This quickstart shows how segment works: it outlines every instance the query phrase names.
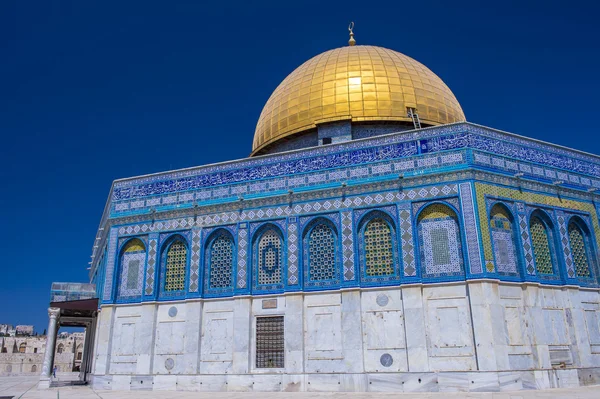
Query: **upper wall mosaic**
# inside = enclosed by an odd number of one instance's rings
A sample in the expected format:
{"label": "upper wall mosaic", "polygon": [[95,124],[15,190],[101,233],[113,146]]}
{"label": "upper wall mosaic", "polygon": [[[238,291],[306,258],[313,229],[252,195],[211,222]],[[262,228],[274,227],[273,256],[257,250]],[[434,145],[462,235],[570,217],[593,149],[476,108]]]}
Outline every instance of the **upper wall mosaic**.
{"label": "upper wall mosaic", "polygon": [[577,189],[600,188],[600,157],[595,156],[469,123],[460,123],[400,133],[275,155],[265,156],[117,181],[113,185],[109,207],[110,217],[118,217],[130,214],[196,204],[200,205],[235,199],[286,193],[290,190],[306,189],[388,176],[434,173],[457,168],[476,167],[513,175],[519,173],[525,178],[554,183]]}

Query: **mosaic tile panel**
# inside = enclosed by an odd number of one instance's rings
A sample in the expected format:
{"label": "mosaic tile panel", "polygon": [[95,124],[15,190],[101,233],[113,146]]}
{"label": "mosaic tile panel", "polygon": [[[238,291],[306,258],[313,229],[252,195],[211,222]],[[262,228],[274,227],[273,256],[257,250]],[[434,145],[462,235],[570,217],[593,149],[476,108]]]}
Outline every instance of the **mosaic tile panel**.
{"label": "mosaic tile panel", "polygon": [[287,277],[289,286],[299,285],[299,256],[298,229],[297,218],[288,218],[288,270]]}
{"label": "mosaic tile panel", "polygon": [[110,301],[112,295],[114,275],[115,263],[117,246],[118,230],[115,228],[111,228],[109,235],[108,244],[108,259],[106,267],[105,280],[106,283],[104,287],[103,297],[103,301]]}
{"label": "mosaic tile panel", "polygon": [[354,247],[354,235],[352,219],[352,211],[344,211],[341,213],[342,227],[342,255],[343,277],[343,281],[350,281],[354,280],[356,275],[355,272]]}
{"label": "mosaic tile panel", "polygon": [[404,276],[411,277],[416,276],[416,271],[415,254],[413,236],[413,226],[412,215],[410,211],[410,203],[399,204],[399,221],[401,239]]}
{"label": "mosaic tile panel", "polygon": [[[467,250],[469,260],[470,272],[472,274],[479,274],[483,272],[478,235],[479,228],[478,228],[475,216],[475,210],[470,183],[460,183],[460,196],[462,204],[462,215],[465,231]],[[493,265],[492,263],[492,267],[487,269],[488,272],[494,272]]]}
{"label": "mosaic tile panel", "polygon": [[201,233],[200,229],[194,228],[192,231],[192,243],[190,263],[190,268],[189,291],[192,292],[199,292],[200,257],[200,253],[201,245],[200,241],[201,237]]}
{"label": "mosaic tile panel", "polygon": [[552,274],[554,273],[548,233],[546,227],[540,219],[536,217],[532,217],[530,223],[530,231],[537,274]]}
{"label": "mosaic tile panel", "polygon": [[246,288],[247,284],[247,256],[248,234],[247,223],[243,223],[239,225],[238,234],[238,246],[237,269],[237,288],[242,289]]}
{"label": "mosaic tile panel", "polygon": [[555,193],[547,195],[538,193],[501,186],[476,182],[475,184],[477,201],[479,212],[479,224],[481,228],[481,234],[483,242],[484,253],[486,261],[493,261],[493,257],[490,232],[487,221],[488,217],[485,209],[485,197],[490,196],[501,198],[509,198],[519,202],[516,203],[519,214],[518,220],[522,242],[525,254],[525,264],[528,275],[535,275],[535,270],[533,267],[533,256],[529,242],[528,225],[527,219],[521,216],[525,210],[524,202],[554,207],[561,209],[570,209],[580,211],[591,215],[592,224],[594,229],[596,242],[600,244],[600,226],[598,223],[597,213],[593,204],[564,197],[558,198]]}
{"label": "mosaic tile panel", "polygon": [[584,237],[584,234],[580,228],[573,222],[569,223],[568,232],[572,256],[575,267],[576,275],[578,277],[590,277],[590,265],[587,254],[586,247],[586,241]]}
{"label": "mosaic tile panel", "polygon": [[148,257],[146,274],[145,295],[153,295],[154,291],[155,275],[156,267],[157,245],[158,234],[154,233],[149,236]]}
{"label": "mosaic tile panel", "polygon": [[490,222],[494,253],[494,258],[497,272],[501,274],[516,275],[518,274],[517,266],[518,260],[514,239],[514,231],[511,217],[505,209],[499,205],[495,205],[492,209]]}
{"label": "mosaic tile panel", "polygon": [[274,229],[269,229],[264,232],[258,241],[257,248],[258,280],[258,285],[276,285],[282,282],[283,247],[283,241],[278,233]]}
{"label": "mosaic tile panel", "polygon": [[175,241],[170,246],[167,252],[166,259],[166,268],[164,288],[165,292],[185,290],[185,278],[187,262],[187,249],[184,243],[180,241]]}
{"label": "mosaic tile panel", "polygon": [[145,249],[141,251],[127,251],[122,254],[120,263],[121,271],[121,277],[119,287],[119,297],[137,297],[141,295],[143,282],[143,272],[146,256]]}
{"label": "mosaic tile panel", "polygon": [[425,274],[429,277],[433,277],[459,275],[462,273],[462,253],[460,247],[460,235],[457,223],[453,218],[437,219],[439,218],[433,218],[419,221],[419,228],[421,247],[421,260],[425,270]]}

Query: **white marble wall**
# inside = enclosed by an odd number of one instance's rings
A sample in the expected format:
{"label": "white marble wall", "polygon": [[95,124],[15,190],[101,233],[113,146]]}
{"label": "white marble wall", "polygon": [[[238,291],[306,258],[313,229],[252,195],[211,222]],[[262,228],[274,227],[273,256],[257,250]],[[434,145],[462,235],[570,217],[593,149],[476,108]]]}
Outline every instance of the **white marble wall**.
{"label": "white marble wall", "polygon": [[[600,296],[597,291],[534,285],[500,284],[489,280],[458,284],[418,285],[385,289],[352,290],[212,300],[201,300],[104,307],[99,315],[94,368],[94,385],[100,388],[115,389],[169,389],[211,391],[427,391],[437,390],[478,391],[576,385],[581,381],[594,381],[600,374]],[[269,315],[284,316],[285,336],[285,369],[257,369],[254,350],[256,317]]]}

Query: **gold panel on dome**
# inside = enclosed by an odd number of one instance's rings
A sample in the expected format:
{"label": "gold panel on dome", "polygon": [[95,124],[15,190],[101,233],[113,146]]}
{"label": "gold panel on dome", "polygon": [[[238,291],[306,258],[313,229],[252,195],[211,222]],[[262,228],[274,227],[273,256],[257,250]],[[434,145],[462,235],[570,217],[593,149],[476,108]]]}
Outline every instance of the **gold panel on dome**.
{"label": "gold panel on dome", "polygon": [[348,46],[324,52],[307,61],[286,77],[271,95],[261,113],[256,129],[253,144],[253,154],[278,140],[315,127],[317,123],[341,120],[364,121],[399,121],[412,122],[407,113],[407,108],[416,108],[421,122],[426,125],[436,125],[464,121],[465,117],[460,105],[454,95],[441,79],[426,67],[413,59],[396,51],[374,46]]}

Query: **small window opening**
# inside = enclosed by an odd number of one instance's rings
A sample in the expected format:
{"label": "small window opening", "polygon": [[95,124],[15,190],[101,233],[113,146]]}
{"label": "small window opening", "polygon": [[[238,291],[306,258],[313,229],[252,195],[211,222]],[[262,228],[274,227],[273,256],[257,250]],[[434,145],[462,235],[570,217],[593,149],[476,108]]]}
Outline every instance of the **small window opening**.
{"label": "small window opening", "polygon": [[322,144],[324,145],[333,143],[332,142],[332,138],[328,137],[322,139]]}
{"label": "small window opening", "polygon": [[284,316],[275,316],[273,317],[259,317],[256,321],[256,368],[284,368]]}

